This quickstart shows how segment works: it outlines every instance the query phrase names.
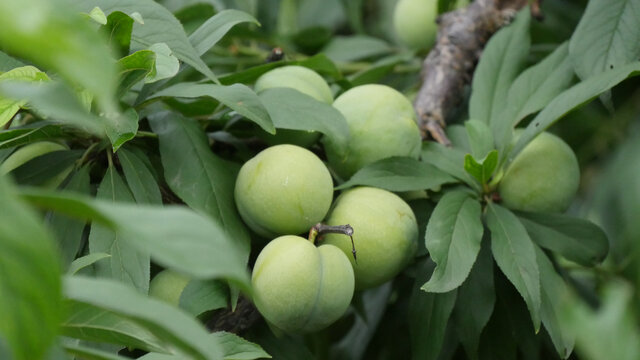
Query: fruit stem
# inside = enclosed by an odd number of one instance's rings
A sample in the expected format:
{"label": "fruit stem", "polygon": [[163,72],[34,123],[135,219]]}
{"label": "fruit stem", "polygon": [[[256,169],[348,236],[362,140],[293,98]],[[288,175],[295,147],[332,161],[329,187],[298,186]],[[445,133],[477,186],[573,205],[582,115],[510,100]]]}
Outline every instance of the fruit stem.
{"label": "fruit stem", "polygon": [[353,238],[354,229],[348,224],[342,225],[337,225],[333,226],[320,223],[318,223],[312,227],[309,232],[308,240],[315,244],[317,237],[326,234],[331,233],[338,234],[342,234],[350,237],[352,245],[352,252],[354,259],[357,265],[357,259],[355,245]]}

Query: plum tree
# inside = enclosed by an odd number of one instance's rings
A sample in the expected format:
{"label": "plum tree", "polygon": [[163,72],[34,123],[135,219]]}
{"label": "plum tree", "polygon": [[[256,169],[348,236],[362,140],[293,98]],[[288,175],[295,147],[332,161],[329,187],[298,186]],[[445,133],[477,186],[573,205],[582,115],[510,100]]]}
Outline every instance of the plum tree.
{"label": "plum tree", "polygon": [[370,84],[355,87],[345,92],[335,100],[334,105],[344,116],[349,126],[350,136],[346,152],[342,152],[339,146],[329,139],[325,140],[325,148],[330,166],[343,178],[348,178],[363,166],[381,159],[394,156],[407,156],[415,158],[419,156],[421,145],[421,137],[416,121],[416,116],[412,105],[404,95],[392,88],[384,85]]}
{"label": "plum tree", "polygon": [[332,245],[322,245],[317,247],[310,241],[298,236],[287,235],[274,239],[262,250],[257,259],[252,274],[252,283],[254,291],[254,301],[261,314],[274,326],[286,332],[302,332],[317,331],[331,324],[344,314],[350,303],[354,292],[354,273],[348,259],[339,249]]}
{"label": "plum tree", "polygon": [[[578,189],[580,177],[579,165],[575,155],[570,147],[560,138],[547,132],[543,132],[531,141],[513,161],[507,169],[498,186],[498,191],[505,206],[517,210],[540,212],[563,212],[568,208]],[[516,138],[521,134],[523,130],[516,130]]]}
{"label": "plum tree", "polygon": [[159,299],[176,306],[179,305],[180,296],[190,280],[190,278],[179,273],[169,270],[164,270],[160,272],[151,280],[149,288],[149,296]]}
{"label": "plum tree", "polygon": [[237,207],[242,218],[255,232],[265,237],[289,234],[299,234],[307,231],[314,225],[323,219],[329,210],[333,196],[333,185],[331,176],[327,168],[317,156],[308,150],[294,145],[283,144],[267,148],[245,163],[238,174],[235,187],[235,198]]}
{"label": "plum tree", "polygon": [[435,41],[438,28],[436,21],[438,13],[438,0],[399,0],[396,5],[393,16],[393,23],[396,35],[402,42],[411,48],[418,49],[426,49],[431,47]]}
{"label": "plum tree", "polygon": [[[262,75],[256,82],[254,88],[258,94],[268,89],[284,87],[294,89],[317,100],[331,105],[333,101],[333,94],[328,84],[319,74],[312,70],[305,67],[293,65],[288,65],[274,69]],[[303,147],[308,147],[315,143],[319,139],[320,134],[316,132],[286,129],[278,129],[276,134],[272,135],[265,132],[260,132],[259,136],[270,145],[284,144],[285,143],[297,145]]]}
{"label": "plum tree", "polygon": [[[348,257],[353,266],[357,290],[378,286],[396,276],[412,259],[417,248],[418,228],[416,218],[408,204],[398,196],[388,191],[370,187],[359,187],[345,192],[339,196],[327,220],[328,225],[349,224],[354,228],[353,238],[357,252],[357,263],[352,257]],[[349,239],[340,235],[330,234],[325,237],[325,243],[337,246],[347,255],[351,254],[352,246]]]}

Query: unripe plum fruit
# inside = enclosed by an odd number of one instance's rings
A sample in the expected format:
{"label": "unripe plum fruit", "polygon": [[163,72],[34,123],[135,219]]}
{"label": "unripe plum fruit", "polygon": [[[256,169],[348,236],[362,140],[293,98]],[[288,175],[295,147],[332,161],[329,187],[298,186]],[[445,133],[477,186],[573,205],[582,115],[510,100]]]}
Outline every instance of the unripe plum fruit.
{"label": "unripe plum fruit", "polygon": [[[580,177],[580,172],[577,159],[571,148],[560,138],[547,132],[543,132],[535,138],[520,152],[507,169],[498,186],[498,191],[505,206],[511,209],[538,212],[563,212],[568,208],[578,189]],[[523,130],[516,130],[515,138],[520,136]]]}
{"label": "unripe plum fruit", "polygon": [[[353,229],[353,238],[357,254],[357,263],[352,257],[348,257],[352,264],[355,273],[356,289],[361,290],[377,286],[389,280],[398,274],[412,259],[417,248],[418,232],[418,225],[414,214],[409,205],[398,196],[388,191],[370,187],[359,187],[345,192],[339,196],[327,220],[328,225],[350,224]],[[337,246],[347,255],[351,254],[352,246],[349,237],[338,235],[330,234],[325,237],[324,243]]]}
{"label": "unripe plum fruit", "polygon": [[[292,88],[317,100],[331,105],[333,101],[333,94],[328,84],[319,74],[312,70],[301,66],[291,65],[277,68],[270,71],[262,75],[256,82],[254,88],[257,93],[273,88]],[[307,131],[288,129],[278,129],[275,135],[260,131],[259,136],[270,145],[284,144],[285,143],[297,145],[303,147],[308,147],[314,144],[320,137],[319,133],[312,131]]]}
{"label": "unripe plum fruit", "polygon": [[394,28],[398,38],[409,47],[415,49],[428,49],[435,43],[438,27],[436,23],[436,19],[438,15],[438,0],[401,0],[397,2],[394,12],[393,19]]}
{"label": "unripe plum fruit", "polygon": [[254,301],[261,314],[275,327],[289,333],[317,331],[329,325],[342,316],[350,304],[354,291],[354,276],[352,267],[345,255],[333,245],[322,245],[318,247],[308,240],[298,236],[287,235],[279,237],[268,243],[258,256],[252,274],[252,284],[254,291]]}
{"label": "unripe plum fruit", "polygon": [[322,161],[314,154],[308,150],[294,145],[283,144],[267,148],[245,163],[238,174],[235,186],[235,201],[241,217],[249,227],[262,236],[272,238],[278,235],[291,234],[298,234],[309,231],[311,227],[322,220],[329,210],[333,196],[333,183],[330,173]]}
{"label": "unripe plum fruit", "polygon": [[183,291],[189,282],[190,278],[179,273],[169,270],[164,270],[160,272],[151,280],[149,288],[149,296],[162,300],[170,304],[177,306],[179,305],[180,298]]}
{"label": "unripe plum fruit", "polygon": [[325,140],[325,148],[330,166],[335,170],[338,175],[346,179],[350,177],[358,170],[366,165],[378,160],[394,156],[405,156],[418,158],[421,146],[421,137],[416,121],[416,116],[412,105],[404,95],[392,88],[384,85],[368,84],[351,88],[336,99],[333,105],[343,114],[349,126],[350,136],[346,151],[342,153],[340,147],[329,139]]}

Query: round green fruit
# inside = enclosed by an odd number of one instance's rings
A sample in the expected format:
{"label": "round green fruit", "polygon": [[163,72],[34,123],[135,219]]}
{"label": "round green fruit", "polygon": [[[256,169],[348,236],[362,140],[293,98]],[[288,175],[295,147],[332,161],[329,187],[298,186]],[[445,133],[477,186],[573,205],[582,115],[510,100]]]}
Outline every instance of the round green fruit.
{"label": "round green fruit", "polygon": [[330,88],[324,79],[317,73],[305,67],[299,66],[292,65],[276,68],[262,75],[256,82],[254,88],[257,94],[267,89],[274,88],[281,88],[283,87],[295,89],[319,101],[329,104],[333,103],[333,96]]}
{"label": "round green fruit", "polygon": [[69,150],[66,146],[58,143],[47,141],[41,141],[26,145],[15,151],[0,164],[0,175],[8,173],[29,161],[35,158],[51,152],[65,150]]}
{"label": "round green fruit", "polygon": [[261,314],[275,327],[289,333],[317,331],[331,324],[344,314],[350,303],[354,292],[354,274],[348,259],[339,249],[331,245],[322,245],[318,247],[302,237],[289,235],[275,238],[262,250],[257,259],[252,273],[252,284],[254,291],[254,301]]}
{"label": "round green fruit", "polygon": [[235,186],[235,201],[240,214],[249,227],[262,236],[272,238],[279,235],[290,234],[301,234],[323,219],[329,210],[333,196],[333,185],[331,176],[327,168],[317,156],[308,150],[294,145],[285,144],[267,148],[245,163],[238,174]]}
{"label": "round green fruit", "polygon": [[[507,169],[498,186],[498,191],[505,206],[511,209],[538,212],[563,212],[568,208],[576,193],[579,185],[580,173],[577,159],[571,148],[560,138],[547,132],[543,132],[535,138],[520,152]],[[519,137],[522,131],[517,129],[515,138]]]}
{"label": "round green fruit", "polygon": [[418,158],[421,146],[421,137],[416,121],[416,116],[412,105],[404,95],[392,88],[384,85],[370,84],[355,87],[345,92],[335,100],[334,107],[344,115],[349,127],[350,138],[345,152],[328,138],[325,142],[325,148],[329,163],[339,176],[345,179],[349,178],[359,169],[375,161],[394,156],[406,156]]}
{"label": "round green fruit", "polygon": [[398,39],[411,48],[416,49],[428,49],[435,43],[438,27],[436,20],[438,13],[438,0],[400,0],[396,5],[393,17],[393,24]]}
{"label": "round green fruit", "polygon": [[160,272],[151,280],[149,288],[149,296],[162,300],[173,305],[178,306],[181,295],[183,291],[189,282],[190,278],[179,273],[169,270],[164,270]]}
{"label": "round green fruit", "polygon": [[[353,237],[357,254],[357,264],[351,255],[347,257],[351,261],[354,271],[357,291],[380,285],[397,275],[412,259],[417,248],[418,228],[417,221],[409,205],[398,196],[388,191],[370,187],[359,187],[345,192],[339,196],[327,220],[328,225],[350,224],[354,230]],[[340,248],[345,254],[350,255],[352,250],[352,245],[349,238],[342,235],[328,234],[325,238],[324,243],[334,245]]]}
{"label": "round green fruit", "polygon": [[[254,88],[257,93],[273,88],[280,88],[284,87],[294,89],[311,97],[319,101],[329,104],[333,103],[333,95],[328,84],[320,75],[306,67],[291,65],[274,69],[262,75],[256,82]],[[265,132],[260,132],[259,135],[266,143],[272,146],[279,144],[294,144],[305,148],[315,144],[321,135],[316,132],[287,129],[278,129],[275,135],[269,134]]]}

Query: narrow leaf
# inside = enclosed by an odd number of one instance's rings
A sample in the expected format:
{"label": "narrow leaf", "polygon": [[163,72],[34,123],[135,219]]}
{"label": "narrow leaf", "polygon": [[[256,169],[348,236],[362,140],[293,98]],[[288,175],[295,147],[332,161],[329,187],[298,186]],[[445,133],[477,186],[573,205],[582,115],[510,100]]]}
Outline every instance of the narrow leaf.
{"label": "narrow leaf", "polygon": [[120,164],[121,165],[128,185],[137,203],[150,204],[162,204],[162,197],[157,183],[153,175],[139,156],[126,148],[121,148],[117,154]]}
{"label": "narrow leaf", "polygon": [[8,130],[0,131],[0,149],[10,148],[42,140],[63,137],[66,133],[65,128],[59,124],[52,124],[51,122],[39,121],[20,127],[12,128]]}
{"label": "narrow leaf", "polygon": [[486,123],[479,120],[472,119],[465,122],[464,124],[472,154],[474,158],[481,159],[485,157],[490,151],[494,149],[494,141],[493,136],[489,127]]}
{"label": "narrow leaf", "polygon": [[160,153],[166,181],[172,190],[190,207],[208,215],[219,222],[227,232],[227,236],[244,248],[244,258],[248,260],[249,246],[249,238],[248,231],[240,218],[235,205],[234,195],[235,179],[238,169],[233,165],[224,161],[210,150],[206,136],[198,125],[192,121],[176,114],[166,113],[150,118],[150,124],[154,132],[158,134],[160,143]]}
{"label": "narrow leaf", "polygon": [[589,267],[602,262],[608,254],[609,244],[607,236],[601,228],[590,221],[561,214],[517,212],[518,217],[527,230],[532,240],[541,246],[558,253],[570,260]]}
{"label": "narrow leaf", "polygon": [[64,344],[64,350],[69,354],[74,355],[84,360],[127,360],[131,358],[125,357],[121,356],[102,350],[100,350],[86,346],[74,345],[68,344]]}
{"label": "narrow leaf", "polygon": [[430,164],[465,183],[477,191],[481,191],[481,187],[473,177],[464,170],[464,161],[465,153],[456,148],[449,148],[435,142],[423,142],[421,157],[423,162]]}
{"label": "narrow leaf", "polygon": [[[73,167],[74,162],[82,156],[84,150],[63,150],[59,151],[54,151],[37,157],[23,164],[10,172],[13,176],[17,183],[24,185],[47,185],[47,182],[54,180],[53,178],[60,174],[66,177]],[[60,184],[54,181],[52,187],[56,187]]]}
{"label": "narrow leaf", "polygon": [[425,244],[431,258],[437,265],[431,278],[420,289],[429,292],[448,292],[460,286],[468,276],[479,252],[483,231],[480,203],[466,192],[458,191],[453,191],[445,194],[437,204],[427,226],[425,237]]}
{"label": "narrow leaf", "polygon": [[489,202],[487,214],[487,224],[491,232],[492,253],[497,264],[502,271],[524,299],[528,307],[536,333],[540,326],[540,309],[541,305],[540,292],[540,276],[536,259],[535,248],[524,227],[512,212],[498,205]]}
{"label": "narrow leaf", "polygon": [[205,22],[189,36],[189,40],[195,49],[198,55],[202,55],[217,43],[231,28],[237,24],[247,22],[259,25],[259,22],[249,14],[245,12],[233,9],[227,9],[219,12]]}
{"label": "narrow leaf", "polygon": [[509,162],[512,161],[527,144],[540,133],[544,131],[559,119],[572,110],[586,103],[629,77],[640,75],[640,62],[635,62],[630,64],[606,71],[592,77],[564,91],[556,97],[537,115],[527,127],[512,150],[509,155]]}
{"label": "narrow leaf", "polygon": [[208,84],[185,83],[180,83],[155,93],[150,99],[158,97],[170,97],[187,98],[210,97],[215,99],[257,124],[263,129],[272,134],[276,132],[272,121],[267,111],[256,94],[250,89],[244,85],[238,84],[227,86]]}
{"label": "narrow leaf", "polygon": [[118,96],[120,97],[124,95],[137,83],[141,81],[151,73],[155,71],[156,54],[150,50],[141,50],[120,59],[118,62],[120,81],[118,88]]}
{"label": "narrow leaf", "polygon": [[44,228],[37,214],[27,207],[16,195],[16,191],[4,176],[0,176],[0,232],[0,270],[0,295],[0,336],[4,345],[8,346],[9,358],[17,360],[30,360],[43,357],[47,349],[53,342],[58,332],[61,310],[60,265],[53,240]]}
{"label": "narrow leaf", "polygon": [[609,69],[614,69],[638,59],[640,55],[640,30],[637,25],[640,21],[640,0],[620,0],[616,1],[600,0],[591,0],[588,4],[571,38],[569,46],[569,53],[575,67],[576,72],[581,79],[585,79]]}
{"label": "narrow leaf", "polygon": [[191,317],[169,305],[157,300],[151,299],[120,283],[105,279],[95,279],[76,276],[65,278],[64,291],[67,298],[72,301],[89,305],[109,311],[126,318],[146,329],[164,343],[169,344],[170,349],[176,354],[197,359],[219,359],[222,355],[218,343],[209,337],[204,327]]}
{"label": "narrow leaf", "polygon": [[179,303],[180,307],[184,309],[193,315],[198,316],[207,311],[214,310],[227,307],[228,304],[229,292],[228,286],[224,282],[216,280],[198,280],[196,279],[189,282],[180,295]]}
{"label": "narrow leaf", "polygon": [[[138,239],[128,237],[122,232],[115,231],[101,224],[93,223],[89,237],[89,245],[90,253],[107,253],[111,257],[95,264],[97,276],[114,279],[130,285],[143,293],[147,293],[150,279],[150,260],[148,252],[142,251],[134,245]],[[96,198],[114,203],[133,202],[134,200],[128,188],[121,177],[113,167],[109,167],[97,191]]]}
{"label": "narrow leaf", "polygon": [[503,28],[491,37],[485,48],[474,73],[471,96],[469,103],[469,112],[470,118],[479,120],[489,124],[493,123],[495,119],[506,106],[506,100],[509,88],[521,69],[529,52],[530,41],[529,34],[530,12],[528,6],[518,13],[514,22],[508,26]]}
{"label": "narrow leaf", "polygon": [[498,154],[497,150],[491,150],[486,157],[479,162],[470,154],[465,155],[464,167],[465,171],[471,175],[481,184],[486,184],[490,179],[498,164]]}
{"label": "narrow leaf", "polygon": [[115,11],[107,16],[107,23],[100,28],[101,32],[107,36],[111,48],[115,49],[120,56],[125,56],[129,54],[129,50],[134,20],[128,15],[119,11]]}
{"label": "narrow leaf", "polygon": [[96,252],[97,253],[92,253],[74,260],[70,265],[67,273],[71,275],[75,274],[79,271],[87,267],[92,265],[98,261],[107,258],[111,257],[111,255],[106,253],[102,253]]}
{"label": "narrow leaf", "polygon": [[428,189],[438,191],[443,184],[458,182],[455,178],[432,165],[407,157],[393,157],[380,160],[366,166],[358,171],[346,182],[336,187],[337,191],[355,186],[372,186],[396,192]]}

